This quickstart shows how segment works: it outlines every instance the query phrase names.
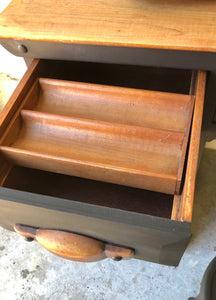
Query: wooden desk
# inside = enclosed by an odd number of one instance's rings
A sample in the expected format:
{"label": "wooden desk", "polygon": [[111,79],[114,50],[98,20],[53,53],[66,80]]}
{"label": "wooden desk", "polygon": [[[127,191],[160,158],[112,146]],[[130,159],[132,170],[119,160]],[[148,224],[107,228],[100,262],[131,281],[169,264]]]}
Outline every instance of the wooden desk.
{"label": "wooden desk", "polygon": [[[10,101],[17,104],[3,115],[4,125],[9,122],[19,108],[37,78],[53,78],[98,83],[105,77],[103,84],[122,86],[121,78],[126,86],[142,83],[138,88],[151,90],[149,83],[163,83],[163,78],[171,87],[182,81],[173,75],[176,72],[184,73],[196,69],[208,71],[202,134],[200,145],[204,145],[206,137],[210,139],[215,136],[215,119],[216,103],[215,99],[216,73],[216,0],[133,0],[117,1],[93,0],[89,1],[79,0],[62,1],[14,0],[3,12],[0,17],[0,43],[13,54],[29,58],[47,58],[51,60],[34,60]],[[113,185],[99,181],[89,180],[30,168],[16,166],[10,171],[4,166],[5,160],[1,158],[1,171],[2,185],[0,189],[0,213],[1,225],[12,230],[16,222],[34,227],[53,228],[75,232],[114,244],[118,244],[135,250],[135,257],[168,265],[177,265],[190,238],[190,226],[192,214],[195,177],[201,127],[205,88],[205,78],[198,79],[197,88],[203,92],[197,94],[193,122],[196,133],[192,129],[185,183],[181,197],[144,190],[137,190],[119,185]],[[143,85],[142,79],[150,79],[150,71],[154,79]],[[170,75],[166,81],[166,73]],[[201,70],[200,74],[207,74]]]}
{"label": "wooden desk", "polygon": [[135,47],[161,49],[201,51],[216,52],[216,0],[126,0],[122,1],[118,0],[91,0],[87,1],[83,0],[73,0],[57,1],[47,0],[43,1],[35,0],[30,1],[14,0],[3,12],[0,17],[0,38],[22,40],[41,41],[63,43],[88,44],[127,47]]}

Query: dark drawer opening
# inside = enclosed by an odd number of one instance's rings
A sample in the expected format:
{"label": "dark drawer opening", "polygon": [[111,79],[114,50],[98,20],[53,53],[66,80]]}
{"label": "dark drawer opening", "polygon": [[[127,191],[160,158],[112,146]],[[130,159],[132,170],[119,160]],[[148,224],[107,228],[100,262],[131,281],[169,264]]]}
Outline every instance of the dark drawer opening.
{"label": "dark drawer opening", "polygon": [[141,189],[134,188],[113,184],[70,176],[54,173],[33,169],[15,166],[11,170],[4,183],[4,187],[18,190],[50,196],[97,205],[120,209],[167,218],[171,217],[173,201],[173,196],[165,194],[153,192]]}
{"label": "dark drawer opening", "polygon": [[44,76],[51,78],[99,84],[132,88],[149,90],[183,94],[189,94],[190,90],[192,71],[188,70],[179,69],[147,67],[130,65],[113,64],[93,63],[68,61],[44,60]]}

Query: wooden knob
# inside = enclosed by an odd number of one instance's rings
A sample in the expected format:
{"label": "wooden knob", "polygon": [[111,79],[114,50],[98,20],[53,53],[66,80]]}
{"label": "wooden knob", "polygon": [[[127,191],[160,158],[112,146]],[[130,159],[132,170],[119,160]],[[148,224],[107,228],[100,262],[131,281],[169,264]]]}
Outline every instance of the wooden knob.
{"label": "wooden knob", "polygon": [[75,261],[86,262],[92,262],[104,259],[108,257],[114,260],[118,261],[124,259],[124,260],[132,258],[133,254],[133,250],[115,245],[107,244],[103,242],[89,237],[74,233],[60,230],[44,229],[37,228],[19,224],[15,224],[14,230],[28,240],[33,239],[35,240],[45,248],[51,252],[63,258]]}

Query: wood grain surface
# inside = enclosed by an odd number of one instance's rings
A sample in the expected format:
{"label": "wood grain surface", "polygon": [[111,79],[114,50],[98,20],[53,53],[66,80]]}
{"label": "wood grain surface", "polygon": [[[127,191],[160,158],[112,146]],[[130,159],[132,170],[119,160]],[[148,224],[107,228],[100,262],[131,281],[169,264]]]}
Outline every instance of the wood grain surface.
{"label": "wood grain surface", "polygon": [[196,97],[196,104],[195,104],[193,120],[190,141],[189,149],[187,166],[186,173],[184,188],[182,194],[182,200],[179,211],[179,220],[184,221],[191,222],[192,220],[193,207],[195,187],[196,177],[198,165],[199,147],[200,135],[201,137],[202,120],[204,104],[205,96],[205,92],[207,73],[203,71],[199,71],[197,84]]}
{"label": "wood grain surface", "polygon": [[70,232],[60,230],[46,229],[42,229],[20,224],[15,224],[14,229],[19,234],[28,239],[32,239],[36,241],[49,251],[63,258],[70,260],[82,262],[92,262],[104,259],[108,257],[113,259],[117,261],[122,259],[127,260],[133,257],[133,250],[115,245],[107,244],[102,241],[97,240],[93,238]]}
{"label": "wood grain surface", "polygon": [[174,198],[172,217],[172,219],[180,221],[191,222],[192,220],[193,207],[195,187],[196,177],[198,165],[199,149],[200,140],[202,124],[203,108],[204,108],[205,92],[207,73],[203,71],[199,71],[198,73],[196,90],[195,93],[196,98],[195,103],[191,132],[188,154],[185,179],[184,184],[183,190],[181,195],[175,195]]}
{"label": "wood grain surface", "polygon": [[[97,120],[114,123],[141,126],[181,132],[185,132],[187,127],[193,105],[193,101],[191,95],[162,92],[158,92],[149,90],[125,88],[101,85],[41,78],[34,85],[28,95],[27,100],[36,111],[78,118]],[[160,116],[160,122],[158,122],[158,116]]]}
{"label": "wood grain surface", "polygon": [[41,169],[64,174],[116,183],[168,193],[174,193],[176,184],[176,176],[183,138],[183,134],[131,127],[96,122],[92,122],[87,120],[62,118],[55,116],[33,113],[30,111],[22,111],[24,125],[17,141],[9,147],[5,146],[0,147],[1,152],[4,156],[15,164],[28,167]]}
{"label": "wood grain surface", "polygon": [[24,40],[46,41],[62,43],[94,44],[101,45],[138,47],[183,50],[203,51],[216,52],[216,0],[211,0],[127,0],[123,1],[115,0],[92,0],[88,1],[82,0],[69,1],[71,0],[58,1],[46,0],[42,2],[38,0],[25,1],[21,0],[14,0],[3,12],[0,17],[0,38]]}
{"label": "wood grain surface", "polygon": [[0,147],[1,152],[12,164],[28,167],[97,180],[125,185],[170,194],[179,193],[180,184],[185,157],[185,151],[187,143],[194,100],[192,96],[188,95],[140,90],[80,83],[49,79],[39,79],[33,86],[24,100],[23,108],[5,132],[5,137]]}

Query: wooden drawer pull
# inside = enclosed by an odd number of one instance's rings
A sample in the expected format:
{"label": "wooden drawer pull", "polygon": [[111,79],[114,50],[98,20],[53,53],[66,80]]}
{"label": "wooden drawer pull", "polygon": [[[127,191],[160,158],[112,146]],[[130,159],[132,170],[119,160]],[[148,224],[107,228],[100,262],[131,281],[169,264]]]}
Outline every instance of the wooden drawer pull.
{"label": "wooden drawer pull", "polygon": [[35,240],[45,248],[51,252],[63,258],[75,261],[86,262],[92,262],[104,259],[108,257],[113,259],[117,261],[124,259],[125,260],[130,259],[133,255],[133,250],[105,243],[101,241],[92,238],[77,234],[60,230],[42,229],[19,224],[15,224],[14,228],[16,232],[23,236],[28,240]]}

